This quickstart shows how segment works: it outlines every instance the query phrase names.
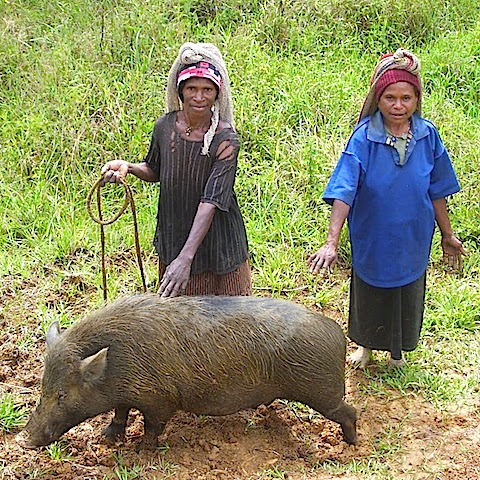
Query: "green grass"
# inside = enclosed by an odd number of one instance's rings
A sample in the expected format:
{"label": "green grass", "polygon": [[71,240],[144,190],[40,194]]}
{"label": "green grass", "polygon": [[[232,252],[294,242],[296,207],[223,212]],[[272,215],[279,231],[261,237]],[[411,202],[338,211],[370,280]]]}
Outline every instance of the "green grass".
{"label": "green grass", "polygon": [[15,398],[10,394],[7,393],[2,395],[0,399],[0,429],[5,432],[9,432],[25,424],[27,419],[27,409],[24,407],[19,405]]}
{"label": "green grass", "polygon": [[69,446],[68,446],[67,442],[63,440],[58,441],[54,442],[46,447],[46,452],[49,457],[56,461],[63,462],[71,460],[72,458],[71,454],[68,451]]}
{"label": "green grass", "polygon": [[[478,193],[480,145],[480,26],[477,3],[465,0],[412,2],[384,0],[251,0],[105,1],[81,0],[45,2],[26,0],[0,3],[0,160],[0,288],[4,299],[1,314],[20,329],[18,350],[26,355],[56,319],[64,329],[85,312],[102,304],[99,229],[87,214],[85,200],[105,161],[119,157],[139,162],[147,152],[153,121],[163,112],[166,74],[183,41],[209,41],[217,44],[224,55],[231,77],[237,128],[242,140],[236,189],[248,232],[255,294],[280,296],[335,312],[344,323],[348,312],[348,270],[350,258],[347,229],[343,230],[339,247],[341,263],[335,275],[323,280],[309,274],[305,261],[326,239],[330,209],[321,199],[322,192],[356,121],[373,67],[382,53],[404,46],[413,50],[421,58],[424,89],[423,114],[436,124],[451,155],[463,191],[448,201],[451,223],[469,252],[462,273],[451,274],[441,261],[440,236],[435,233],[428,276],[425,318],[420,346],[407,356],[408,367],[393,374],[382,367],[367,372],[368,383],[358,395],[420,394],[440,408],[453,408],[462,404],[474,409],[479,397],[480,259],[480,197]],[[127,212],[114,226],[105,227],[109,299],[142,289],[135,254],[131,214]],[[141,244],[149,290],[157,289],[156,259],[152,243],[155,224],[158,187],[129,178],[136,203]],[[327,462],[318,468],[354,473],[364,478],[389,478],[388,468],[374,455],[342,466]],[[114,213],[123,202],[123,187],[102,189],[106,217]],[[393,456],[392,432],[385,432],[377,451]],[[118,465],[117,478],[133,478],[134,469]],[[17,416],[15,404],[4,400]],[[21,299],[35,298],[33,306]],[[26,322],[34,318],[38,329]]]}
{"label": "green grass", "polygon": [[165,454],[171,449],[167,443],[164,443],[157,449],[158,455],[156,459],[152,463],[150,467],[153,471],[158,472],[159,478],[166,479],[166,478],[175,477],[178,470],[179,466],[165,460]]}
{"label": "green grass", "polygon": [[133,467],[129,468],[128,468],[124,466],[117,466],[115,469],[115,474],[118,480],[131,480],[135,479],[140,478],[140,474],[141,470],[140,466],[136,463]]}
{"label": "green grass", "polygon": [[24,474],[26,479],[30,480],[46,478],[50,471],[36,468],[32,468],[34,469],[28,469]]}
{"label": "green grass", "polygon": [[288,473],[279,467],[275,466],[274,466],[264,470],[264,471],[258,474],[258,478],[263,480],[264,479],[287,479],[288,477]]}
{"label": "green grass", "polygon": [[452,329],[447,329],[435,335],[426,333],[415,351],[406,354],[407,366],[398,370],[388,371],[386,364],[386,359],[379,354],[373,355],[380,364],[380,368],[369,368],[364,372],[368,382],[359,389],[364,396],[374,395],[388,398],[394,390],[403,395],[410,394],[421,394],[440,409],[452,409],[460,407],[474,408],[475,400],[478,396],[480,376],[477,371],[480,358],[479,342],[475,333],[460,332]]}
{"label": "green grass", "polygon": [[327,461],[316,465],[313,471],[320,470],[332,473],[332,474],[337,475],[347,473],[351,473],[360,476],[359,478],[371,480],[392,480],[395,478],[392,474],[388,472],[388,466],[379,459],[371,458],[358,460],[354,459],[344,464],[336,461]]}
{"label": "green grass", "polygon": [[142,469],[139,464],[135,462],[131,467],[127,467],[124,463],[122,456],[118,453],[114,455],[114,457],[118,464],[114,470],[115,475],[117,480],[131,480],[143,477],[142,476]]}

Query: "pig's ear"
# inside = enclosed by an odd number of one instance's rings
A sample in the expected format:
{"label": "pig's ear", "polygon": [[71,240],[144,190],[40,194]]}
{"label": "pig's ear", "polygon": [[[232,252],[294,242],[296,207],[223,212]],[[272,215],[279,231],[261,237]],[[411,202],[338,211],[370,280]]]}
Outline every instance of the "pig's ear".
{"label": "pig's ear", "polygon": [[107,357],[108,347],[105,347],[95,354],[94,354],[80,361],[80,371],[85,381],[90,382],[97,380],[103,373],[106,367],[106,363]]}
{"label": "pig's ear", "polygon": [[47,348],[50,348],[56,341],[60,335],[60,329],[58,321],[54,321],[50,326],[47,331],[46,338]]}

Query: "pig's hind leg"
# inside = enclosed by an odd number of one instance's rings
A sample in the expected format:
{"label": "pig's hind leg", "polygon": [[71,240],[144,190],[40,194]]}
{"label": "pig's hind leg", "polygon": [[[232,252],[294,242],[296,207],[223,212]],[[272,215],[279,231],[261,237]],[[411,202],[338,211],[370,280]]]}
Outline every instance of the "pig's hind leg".
{"label": "pig's hind leg", "polygon": [[[357,444],[356,424],[357,418],[357,413],[355,408],[345,402],[340,398],[337,403],[332,396],[329,398],[326,403],[310,396],[296,396],[296,400],[301,402],[309,406],[321,414],[328,419],[340,424],[342,429],[345,441],[350,444]],[[322,397],[321,393],[318,397]]]}
{"label": "pig's hind leg", "polygon": [[114,440],[116,436],[124,435],[127,421],[128,415],[130,408],[121,406],[116,408],[115,409],[115,414],[109,426],[103,431],[103,435],[109,440]]}
{"label": "pig's hind leg", "polygon": [[319,410],[325,417],[340,424],[342,429],[345,441],[350,444],[357,444],[358,442],[356,430],[357,413],[355,408],[341,400],[337,408],[329,411],[325,411]]}

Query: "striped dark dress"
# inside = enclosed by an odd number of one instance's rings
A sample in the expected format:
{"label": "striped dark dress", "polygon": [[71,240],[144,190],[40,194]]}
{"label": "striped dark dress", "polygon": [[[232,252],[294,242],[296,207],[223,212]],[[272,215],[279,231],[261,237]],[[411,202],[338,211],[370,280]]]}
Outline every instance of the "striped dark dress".
{"label": "striped dark dress", "polygon": [[[159,118],[154,127],[150,148],[145,160],[155,173],[160,185],[157,222],[154,244],[159,257],[161,276],[167,265],[175,259],[183,247],[191,229],[198,206],[200,201],[211,203],[217,207],[211,227],[196,254],[191,267],[191,279],[184,294],[201,295],[217,294],[242,295],[251,294],[250,270],[248,264],[248,246],[244,223],[234,191],[234,186],[239,145],[238,135],[231,128],[223,129],[215,135],[210,147],[210,155],[201,155],[202,141],[191,141],[180,136],[175,127],[176,112],[171,112]],[[229,142],[234,148],[234,154],[226,160],[219,160],[216,156],[218,146],[225,141]]]}

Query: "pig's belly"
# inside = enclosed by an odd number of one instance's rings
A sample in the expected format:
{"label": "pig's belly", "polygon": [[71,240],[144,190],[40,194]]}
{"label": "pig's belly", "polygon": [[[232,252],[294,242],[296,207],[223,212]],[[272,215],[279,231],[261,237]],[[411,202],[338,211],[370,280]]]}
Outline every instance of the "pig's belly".
{"label": "pig's belly", "polygon": [[213,387],[209,388],[197,393],[191,392],[191,394],[182,396],[181,401],[182,409],[200,415],[225,415],[234,413],[247,408],[255,408],[262,404],[268,404],[280,396],[280,392],[271,386],[258,386],[254,388],[243,388],[221,389]]}

